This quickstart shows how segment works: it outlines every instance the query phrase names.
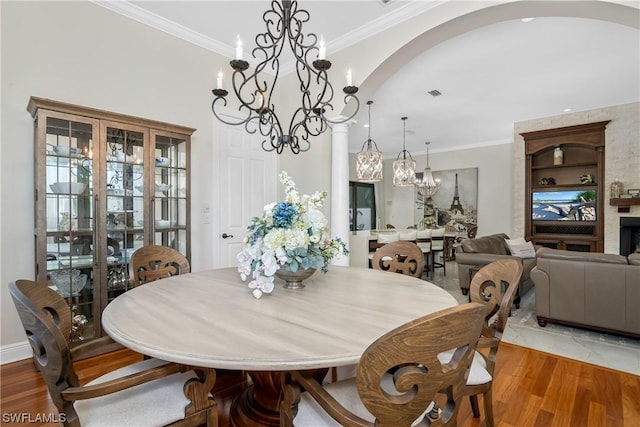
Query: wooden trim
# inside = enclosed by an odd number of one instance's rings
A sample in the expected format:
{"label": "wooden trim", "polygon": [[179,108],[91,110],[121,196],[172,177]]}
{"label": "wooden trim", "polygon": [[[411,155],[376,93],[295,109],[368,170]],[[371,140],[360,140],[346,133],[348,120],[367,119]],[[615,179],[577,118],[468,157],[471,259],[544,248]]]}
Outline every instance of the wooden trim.
{"label": "wooden trim", "polygon": [[148,127],[160,130],[176,132],[191,135],[197,130],[194,128],[148,119],[128,115],[89,107],[80,106],[73,104],[56,101],[49,99],[36,97],[32,96],[29,101],[27,109],[34,118],[39,109],[50,110],[56,112],[62,112],[91,119],[109,120],[134,125]]}
{"label": "wooden trim", "polygon": [[620,213],[630,213],[630,206],[640,206],[640,198],[612,198],[608,201],[610,206],[617,206],[617,211]]}

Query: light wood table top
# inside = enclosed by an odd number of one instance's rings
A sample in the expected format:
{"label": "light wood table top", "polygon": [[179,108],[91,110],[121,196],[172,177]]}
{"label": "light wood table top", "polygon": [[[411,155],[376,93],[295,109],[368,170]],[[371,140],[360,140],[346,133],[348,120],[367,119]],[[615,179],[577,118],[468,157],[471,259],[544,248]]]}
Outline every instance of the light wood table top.
{"label": "light wood table top", "polygon": [[116,341],[131,349],[147,355],[170,361],[205,367],[262,371],[323,368],[356,364],[367,346],[384,333],[410,320],[458,304],[449,293],[429,282],[398,274],[363,268],[331,266],[328,273],[317,272],[305,282],[306,288],[298,290],[284,289],[277,278],[274,292],[255,300],[235,268],[218,269],[176,276],[140,286],[119,296],[107,306],[102,315],[103,328]]}

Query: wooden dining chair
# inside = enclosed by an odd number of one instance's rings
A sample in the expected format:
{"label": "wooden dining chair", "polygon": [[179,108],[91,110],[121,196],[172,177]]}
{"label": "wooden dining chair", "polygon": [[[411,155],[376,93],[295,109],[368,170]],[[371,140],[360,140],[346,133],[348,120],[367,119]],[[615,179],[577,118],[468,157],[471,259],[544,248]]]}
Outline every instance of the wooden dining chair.
{"label": "wooden dining chair", "polygon": [[144,360],[108,373],[82,386],[73,367],[73,362],[96,354],[96,349],[104,349],[106,345],[117,347],[109,337],[97,338],[70,349],[67,338],[71,329],[71,316],[69,307],[61,296],[46,285],[27,280],[19,280],[9,284],[9,289],[33,352],[33,359],[47,386],[52,401],[59,413],[61,424],[65,426],[100,425],[120,426],[165,425],[195,426],[205,424],[210,427],[216,427],[218,422],[216,403],[209,393],[215,382],[215,371],[211,369],[191,369],[185,366],[155,359]]}
{"label": "wooden dining chair", "polygon": [[[313,373],[308,371],[292,371],[283,375],[283,400],[281,406],[281,427],[294,426],[348,426],[408,427],[427,416],[422,425],[455,426],[459,406],[468,371],[481,330],[484,308],[478,303],[468,303],[430,314],[407,323],[389,332],[378,339],[367,348],[359,361],[356,377],[323,386],[313,378]],[[443,358],[440,354],[449,350],[453,357]]]}
{"label": "wooden dining chair", "polygon": [[142,284],[169,277],[190,272],[190,265],[188,260],[179,252],[171,247],[158,245],[147,245],[136,250],[131,257],[129,264],[129,274],[133,281],[133,286],[136,287]]}
{"label": "wooden dining chair", "polygon": [[473,361],[464,394],[470,396],[471,404],[474,417],[479,418],[480,414],[478,404],[477,395],[482,393],[485,416],[485,424],[489,427],[494,426],[494,422],[492,402],[492,384],[497,354],[502,337],[512,306],[523,270],[522,262],[512,259],[500,259],[485,266],[473,277],[470,287],[470,297],[471,301],[482,304],[485,308],[485,314],[482,329],[482,334],[477,347],[479,351]]}
{"label": "wooden dining chair", "polygon": [[372,268],[385,271],[389,271],[413,276],[419,278],[421,277],[423,270],[423,253],[416,243],[405,241],[399,241],[388,243],[377,249],[372,258]]}

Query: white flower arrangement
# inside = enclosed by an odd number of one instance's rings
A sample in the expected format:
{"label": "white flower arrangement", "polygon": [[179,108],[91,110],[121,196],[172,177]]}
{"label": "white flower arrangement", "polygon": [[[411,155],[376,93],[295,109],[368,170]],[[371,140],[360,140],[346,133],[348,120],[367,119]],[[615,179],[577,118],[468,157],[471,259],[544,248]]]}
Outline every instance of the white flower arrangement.
{"label": "white flower arrangement", "polygon": [[327,220],[320,210],[324,200],[327,196],[327,192],[299,196],[294,181],[284,170],[279,176],[281,183],[285,186],[286,200],[265,206],[261,217],[253,217],[251,225],[247,228],[248,234],[244,241],[245,245],[238,255],[238,271],[243,281],[250,277],[252,279],[248,284],[255,298],[260,298],[263,294],[272,292],[274,285],[274,275],[279,268],[287,268],[293,272],[303,269],[319,268],[326,273],[330,262],[334,257],[348,253],[345,243],[339,238],[331,239]]}

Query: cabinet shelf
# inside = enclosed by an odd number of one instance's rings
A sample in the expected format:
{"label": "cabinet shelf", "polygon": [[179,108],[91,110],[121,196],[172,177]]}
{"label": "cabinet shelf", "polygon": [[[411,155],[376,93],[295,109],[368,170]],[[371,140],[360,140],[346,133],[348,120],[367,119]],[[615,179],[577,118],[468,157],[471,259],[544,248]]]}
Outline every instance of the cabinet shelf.
{"label": "cabinet shelf", "polygon": [[597,167],[597,163],[589,162],[585,162],[583,163],[562,164],[558,165],[540,165],[532,166],[531,169],[532,170],[557,169],[576,168]]}
{"label": "cabinet shelf", "polygon": [[549,189],[547,190],[560,189],[583,190],[586,191],[593,190],[597,190],[597,183],[587,184],[581,184],[577,183],[575,184],[566,184],[544,185],[532,185],[532,189],[537,190],[542,190]]}

